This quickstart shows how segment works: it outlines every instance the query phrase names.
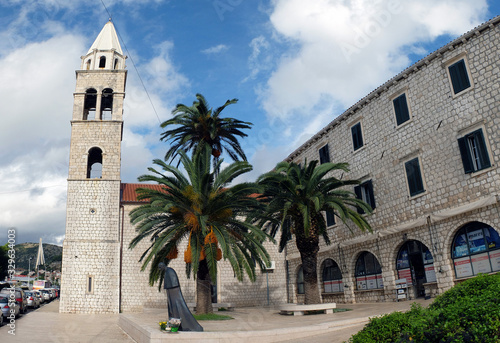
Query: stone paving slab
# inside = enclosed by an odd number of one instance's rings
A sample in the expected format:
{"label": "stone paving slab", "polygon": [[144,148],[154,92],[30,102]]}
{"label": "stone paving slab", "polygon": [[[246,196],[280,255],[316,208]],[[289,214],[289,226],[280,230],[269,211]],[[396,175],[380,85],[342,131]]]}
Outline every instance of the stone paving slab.
{"label": "stone paving slab", "polygon": [[[176,341],[183,342],[232,342],[257,342],[261,343],[272,342],[306,342],[312,339],[316,342],[342,342],[361,329],[368,321],[370,317],[376,316],[395,311],[405,311],[409,309],[412,302],[387,303],[339,304],[337,308],[349,308],[353,311],[301,316],[288,316],[280,315],[278,308],[237,308],[233,311],[219,313],[230,315],[234,320],[218,321],[201,321],[200,323],[204,328],[204,333],[186,332],[180,332],[175,334],[163,333],[159,331],[158,322],[167,320],[167,311],[163,309],[146,309],[143,313],[127,314],[122,314],[119,323],[123,330],[140,343],[152,342],[156,343]],[[432,301],[418,300],[424,307]]]}
{"label": "stone paving slab", "polygon": [[10,327],[3,325],[0,329],[0,342],[4,343],[11,342],[25,342],[89,343],[105,342],[114,343],[121,343],[134,342],[118,325],[119,315],[91,314],[63,314],[59,313],[59,301],[55,300],[50,303],[36,310],[22,316],[16,320],[16,327],[15,336],[8,333]]}
{"label": "stone paving slab", "polygon": [[[342,342],[361,329],[369,318],[394,311],[405,311],[409,309],[412,302],[349,304],[339,304],[337,308],[349,308],[353,311],[325,314],[298,316],[281,316],[276,308],[237,308],[233,311],[219,313],[231,315],[234,320],[220,321],[201,321],[206,332],[200,333],[181,332],[177,334],[166,334],[159,331],[158,322],[167,319],[167,309],[146,309],[143,313],[115,314],[58,314],[59,302],[57,300],[19,318],[16,322],[16,336],[8,334],[9,327],[5,325],[0,328],[0,342],[29,342],[33,340],[43,342],[93,343],[144,342],[202,342],[206,343],[217,342],[298,342],[333,343]],[[432,300],[416,300],[426,307]],[[133,339],[129,336],[134,336],[134,330],[143,334],[138,338]]]}

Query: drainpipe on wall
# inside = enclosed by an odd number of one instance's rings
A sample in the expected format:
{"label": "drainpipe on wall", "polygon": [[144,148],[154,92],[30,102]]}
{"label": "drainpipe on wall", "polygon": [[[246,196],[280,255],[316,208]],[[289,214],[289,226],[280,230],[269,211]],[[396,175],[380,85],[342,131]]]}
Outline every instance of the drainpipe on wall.
{"label": "drainpipe on wall", "polygon": [[286,281],[286,299],[287,303],[290,303],[289,280],[289,262],[287,258],[287,247],[286,245],[284,249],[285,263]]}
{"label": "drainpipe on wall", "polygon": [[431,220],[430,216],[427,216],[426,220],[427,222],[427,226],[429,231],[432,248],[433,252],[433,256],[435,256],[437,253],[438,249],[435,243],[434,242],[432,231]]}

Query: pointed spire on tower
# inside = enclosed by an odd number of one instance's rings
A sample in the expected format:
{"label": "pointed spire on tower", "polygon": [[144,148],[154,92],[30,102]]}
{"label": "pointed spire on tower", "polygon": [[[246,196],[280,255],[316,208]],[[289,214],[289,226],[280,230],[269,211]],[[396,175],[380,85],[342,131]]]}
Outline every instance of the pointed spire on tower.
{"label": "pointed spire on tower", "polygon": [[114,24],[111,19],[104,25],[104,26],[85,56],[82,56],[82,62],[81,69],[84,70],[125,70],[125,60],[127,57],[123,55],[123,53]]}
{"label": "pointed spire on tower", "polygon": [[123,56],[123,52],[121,48],[115,28],[110,17],[110,19],[105,25],[99,34],[89,50],[87,54],[89,54],[94,50],[110,50],[114,49]]}
{"label": "pointed spire on tower", "polygon": [[38,252],[36,264],[36,266],[37,270],[40,265],[45,265],[44,253],[43,252],[42,238],[40,238]]}

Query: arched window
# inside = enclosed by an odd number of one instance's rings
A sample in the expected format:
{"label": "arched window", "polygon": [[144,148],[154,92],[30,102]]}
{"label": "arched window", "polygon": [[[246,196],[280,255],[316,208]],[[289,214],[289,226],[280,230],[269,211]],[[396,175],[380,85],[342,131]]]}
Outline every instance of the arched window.
{"label": "arched window", "polygon": [[91,59],[88,59],[86,62],[86,69],[89,70],[91,65]]}
{"label": "arched window", "polygon": [[304,284],[304,278],[303,269],[301,265],[297,273],[297,293],[299,294],[303,294],[305,293]]}
{"label": "arched window", "polygon": [[418,241],[414,240],[409,240],[403,244],[399,251],[396,263],[396,267],[398,274],[398,279],[406,279],[406,284],[413,284],[417,289],[417,294],[420,296],[425,296],[425,291],[424,284],[430,282],[436,282],[436,276],[433,263],[434,262],[433,257],[429,249],[425,245]]}
{"label": "arched window", "polygon": [[355,273],[357,285],[357,289],[361,290],[383,288],[383,281],[381,271],[381,267],[376,257],[371,253],[366,251],[361,253],[357,260],[355,269]]}
{"label": "arched window", "polygon": [[87,178],[102,178],[102,151],[99,147],[94,147],[89,150],[88,156],[87,171]]}
{"label": "arched window", "polygon": [[486,224],[479,222],[471,222],[462,227],[457,233],[453,241],[452,250],[452,256],[454,264],[456,278],[460,278],[476,275],[479,273],[487,273],[500,270],[500,238],[498,232],[492,227]]}
{"label": "arched window", "polygon": [[101,56],[99,60],[99,68],[105,68],[106,64],[106,58],[105,56]]}
{"label": "arched window", "polygon": [[118,69],[118,59],[115,59],[114,61],[114,65],[113,69],[116,69],[114,70]]}
{"label": "arched window", "polygon": [[110,120],[112,119],[113,97],[113,90],[109,88],[105,88],[102,93],[101,106],[101,119],[106,120]]}
{"label": "arched window", "polygon": [[323,270],[322,275],[324,288],[324,292],[326,293],[339,292],[343,292],[342,274],[340,269],[337,263],[331,259],[326,259],[323,264]]}
{"label": "arched window", "polygon": [[83,120],[95,119],[96,105],[97,96],[97,92],[95,89],[91,88],[86,91],[84,103],[84,107]]}

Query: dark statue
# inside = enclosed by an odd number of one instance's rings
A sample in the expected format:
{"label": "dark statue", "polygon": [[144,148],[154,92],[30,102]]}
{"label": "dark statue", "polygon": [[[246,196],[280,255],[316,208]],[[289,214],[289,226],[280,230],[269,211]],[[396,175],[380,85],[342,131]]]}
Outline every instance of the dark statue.
{"label": "dark statue", "polygon": [[169,318],[181,318],[181,324],[178,331],[203,331],[203,327],[199,324],[190,311],[185,301],[181,291],[179,281],[175,270],[160,262],[159,268],[165,270],[164,279],[164,288],[167,292],[168,304],[168,314]]}

